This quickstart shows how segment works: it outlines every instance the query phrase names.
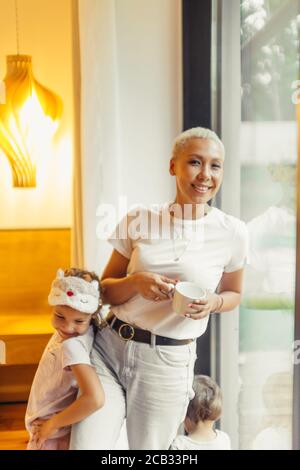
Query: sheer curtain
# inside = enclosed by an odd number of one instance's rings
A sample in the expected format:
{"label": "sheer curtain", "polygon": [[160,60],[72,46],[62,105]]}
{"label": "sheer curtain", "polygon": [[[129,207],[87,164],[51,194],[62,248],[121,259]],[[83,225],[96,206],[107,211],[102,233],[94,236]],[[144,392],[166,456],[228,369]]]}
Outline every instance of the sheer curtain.
{"label": "sheer curtain", "polygon": [[[221,55],[222,59],[221,82],[221,134],[226,150],[226,157],[224,177],[221,192],[221,209],[225,212],[240,218],[240,163],[239,158],[240,146],[239,137],[241,121],[240,83],[240,0],[231,0],[225,8],[222,2],[222,13],[221,42],[222,46]],[[228,315],[221,315],[220,368],[220,382],[223,392],[223,414],[221,420],[222,429],[230,434],[233,449],[238,448],[239,422],[238,410],[239,382],[238,358],[239,352],[239,309],[237,308]]]}
{"label": "sheer curtain", "polygon": [[99,221],[99,208],[103,204],[112,204],[116,211],[117,220],[121,217],[120,197],[126,198],[127,205],[159,203],[172,199],[173,182],[168,174],[168,164],[173,139],[181,130],[181,0],[133,0],[126,2],[119,0],[78,0],[81,70],[81,161],[83,241],[84,265],[99,272],[103,269],[111,250],[107,243],[96,235]]}
{"label": "sheer curtain", "polygon": [[73,134],[74,132],[73,145],[74,152],[73,161],[73,221],[71,233],[71,262],[72,266],[84,266],[83,237],[82,203],[82,195],[81,144],[80,114],[81,106],[81,82],[80,59],[79,19],[78,14],[78,2],[76,0],[71,3],[72,9],[73,51],[73,68],[74,94],[73,98],[74,106],[74,117]]}
{"label": "sheer curtain", "polygon": [[82,219],[84,258],[84,265],[99,272],[99,260],[105,257],[103,244],[97,243],[96,236],[97,219],[96,214],[99,203],[103,202],[115,204],[121,191],[120,172],[121,172],[120,153],[119,93],[118,78],[117,40],[115,18],[115,2],[110,0],[79,0],[78,8],[80,43],[81,75],[81,147]]}
{"label": "sheer curtain", "polygon": [[[80,123],[76,137],[80,136],[81,143],[75,156],[74,176],[75,204],[75,217],[73,246],[77,248],[77,261],[82,256],[84,266],[101,274],[111,251],[110,245],[98,237],[99,209],[104,204],[111,204],[116,210],[116,218],[120,217],[127,207],[120,208],[120,198],[129,205],[159,203],[171,200],[174,191],[173,182],[168,174],[168,164],[173,140],[182,129],[181,78],[181,0],[132,0],[128,3],[121,0],[78,0],[78,12],[80,61],[75,64],[78,88],[77,103],[80,110]],[[127,448],[126,433],[123,427],[116,449]]]}

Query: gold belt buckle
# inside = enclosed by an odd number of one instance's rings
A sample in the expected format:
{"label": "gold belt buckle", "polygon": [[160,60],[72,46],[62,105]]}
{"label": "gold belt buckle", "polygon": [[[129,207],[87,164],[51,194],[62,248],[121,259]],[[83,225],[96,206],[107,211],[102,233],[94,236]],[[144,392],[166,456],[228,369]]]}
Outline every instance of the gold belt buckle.
{"label": "gold belt buckle", "polygon": [[[127,341],[131,340],[134,336],[135,332],[133,327],[131,325],[124,323],[119,328],[118,333],[121,338],[126,341]],[[123,328],[129,328],[130,330],[129,335],[128,337],[124,337],[123,334]]]}

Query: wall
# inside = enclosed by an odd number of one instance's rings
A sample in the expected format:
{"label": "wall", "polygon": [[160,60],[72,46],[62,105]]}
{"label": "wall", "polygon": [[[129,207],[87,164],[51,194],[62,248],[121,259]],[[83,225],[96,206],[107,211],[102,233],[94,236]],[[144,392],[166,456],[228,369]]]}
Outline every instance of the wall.
{"label": "wall", "polygon": [[[25,189],[13,188],[8,160],[0,153],[0,229],[7,228],[35,228],[70,227],[72,219],[71,201],[72,157],[73,101],[72,74],[72,43],[71,0],[18,0],[18,9],[20,37],[20,53],[32,55],[34,75],[36,79],[48,88],[58,94],[63,99],[63,113],[61,123],[49,150],[45,149],[43,157],[44,163],[43,167],[38,168],[38,187],[33,189]],[[15,2],[11,0],[0,0],[0,79],[4,78],[6,71],[6,54],[16,54],[16,35]]]}
{"label": "wall", "polygon": [[168,177],[168,165],[174,138],[181,131],[182,111],[181,94],[182,90],[181,53],[181,19],[180,2],[172,0],[130,0],[128,3],[121,0],[117,2],[116,18],[118,47],[120,95],[120,111],[122,134],[122,154],[123,166],[122,177],[123,191],[128,196],[130,203],[159,203],[173,196],[173,180]]}

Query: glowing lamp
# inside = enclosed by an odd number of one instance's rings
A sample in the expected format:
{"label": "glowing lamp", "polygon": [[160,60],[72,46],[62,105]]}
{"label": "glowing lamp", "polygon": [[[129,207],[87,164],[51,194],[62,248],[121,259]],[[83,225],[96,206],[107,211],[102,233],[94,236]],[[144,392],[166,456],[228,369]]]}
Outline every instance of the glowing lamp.
{"label": "glowing lamp", "polygon": [[14,187],[36,187],[36,170],[37,160],[41,154],[43,146],[48,146],[57,129],[62,111],[62,102],[57,95],[39,83],[33,76],[31,55],[7,55],[7,73],[4,79],[5,95],[5,103],[0,105],[0,148],[8,158],[12,171]]}

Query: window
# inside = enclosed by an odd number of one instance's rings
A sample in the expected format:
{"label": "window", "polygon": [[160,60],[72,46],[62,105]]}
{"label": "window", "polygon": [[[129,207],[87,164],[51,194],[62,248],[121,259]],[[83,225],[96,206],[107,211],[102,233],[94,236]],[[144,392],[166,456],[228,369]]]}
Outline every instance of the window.
{"label": "window", "polygon": [[[299,74],[299,39],[300,17],[297,0],[232,0],[225,9],[222,1],[222,66],[221,89],[222,117],[221,133],[227,150],[227,156],[221,206],[223,210],[239,217],[247,223],[250,237],[249,263],[246,269],[243,301],[238,313],[221,318],[221,383],[225,397],[223,429],[235,434],[234,447],[242,449],[292,449],[292,441],[293,365],[292,361],[295,314],[296,221],[296,187],[297,137],[296,106],[292,99]],[[233,346],[228,346],[228,332],[233,338]]]}
{"label": "window", "polygon": [[241,217],[248,225],[250,240],[250,256],[245,278],[244,299],[240,309],[239,348],[239,368],[240,382],[239,405],[239,444],[241,449],[292,449],[292,390],[293,367],[291,359],[294,330],[294,304],[296,249],[296,177],[297,143],[296,110],[292,98],[292,84],[298,79],[299,61],[299,38],[300,16],[297,12],[297,1],[259,0],[243,0],[241,4],[241,123],[240,131],[241,197]]}

